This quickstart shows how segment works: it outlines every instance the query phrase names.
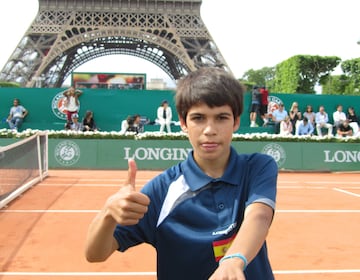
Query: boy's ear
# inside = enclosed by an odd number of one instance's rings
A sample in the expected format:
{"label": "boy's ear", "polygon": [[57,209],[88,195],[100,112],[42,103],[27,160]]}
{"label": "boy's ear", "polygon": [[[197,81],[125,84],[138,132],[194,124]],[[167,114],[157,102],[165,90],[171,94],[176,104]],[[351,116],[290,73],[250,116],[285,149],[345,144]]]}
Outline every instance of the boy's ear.
{"label": "boy's ear", "polygon": [[240,116],[239,116],[235,118],[234,123],[233,132],[237,131],[239,129],[240,125]]}
{"label": "boy's ear", "polygon": [[187,133],[188,132],[186,122],[180,115],[178,117],[180,122],[180,126],[183,132]]}

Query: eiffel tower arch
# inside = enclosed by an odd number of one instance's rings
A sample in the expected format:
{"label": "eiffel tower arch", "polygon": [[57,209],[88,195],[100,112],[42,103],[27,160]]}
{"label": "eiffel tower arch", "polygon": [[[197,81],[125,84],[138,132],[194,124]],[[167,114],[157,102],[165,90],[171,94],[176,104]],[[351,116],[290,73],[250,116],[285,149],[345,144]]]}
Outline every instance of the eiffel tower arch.
{"label": "eiffel tower arch", "polygon": [[176,80],[190,72],[202,66],[215,66],[230,70],[200,16],[200,8],[203,0],[39,0],[39,10],[34,20],[0,73],[0,80],[17,82],[24,87],[35,87],[37,80],[42,79],[42,87],[60,87],[68,76],[78,67],[88,61],[102,56],[118,54],[135,56],[150,61],[159,67],[173,79]]}

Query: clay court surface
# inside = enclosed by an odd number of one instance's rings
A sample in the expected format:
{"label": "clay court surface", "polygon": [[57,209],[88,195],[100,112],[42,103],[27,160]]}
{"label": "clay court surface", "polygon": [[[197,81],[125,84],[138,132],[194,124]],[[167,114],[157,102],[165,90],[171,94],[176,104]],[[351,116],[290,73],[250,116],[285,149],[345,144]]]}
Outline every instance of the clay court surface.
{"label": "clay court surface", "polygon": [[[62,170],[50,170],[48,178],[29,190],[0,211],[0,280],[41,279],[69,280],[74,279],[132,280],[139,279],[156,279],[155,254],[153,249],[145,244],[132,249],[124,254],[116,253],[107,262],[96,264],[86,263],[83,252],[85,235],[89,224],[108,196],[115,192],[123,184],[126,171]],[[360,173],[279,173],[277,209],[268,239],[269,253],[276,279],[283,280],[298,280],[303,279],[314,280],[331,279],[351,280],[360,279]],[[159,172],[153,171],[138,171],[136,184],[138,188]]]}

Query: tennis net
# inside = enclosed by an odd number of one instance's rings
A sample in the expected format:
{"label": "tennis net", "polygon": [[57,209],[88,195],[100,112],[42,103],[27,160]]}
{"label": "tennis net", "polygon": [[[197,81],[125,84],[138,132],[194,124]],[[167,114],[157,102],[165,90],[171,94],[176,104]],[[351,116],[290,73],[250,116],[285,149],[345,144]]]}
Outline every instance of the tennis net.
{"label": "tennis net", "polygon": [[46,133],[38,133],[27,138],[6,146],[0,148],[0,209],[7,205],[11,201],[16,198],[31,187],[45,178],[48,174],[48,138]]}

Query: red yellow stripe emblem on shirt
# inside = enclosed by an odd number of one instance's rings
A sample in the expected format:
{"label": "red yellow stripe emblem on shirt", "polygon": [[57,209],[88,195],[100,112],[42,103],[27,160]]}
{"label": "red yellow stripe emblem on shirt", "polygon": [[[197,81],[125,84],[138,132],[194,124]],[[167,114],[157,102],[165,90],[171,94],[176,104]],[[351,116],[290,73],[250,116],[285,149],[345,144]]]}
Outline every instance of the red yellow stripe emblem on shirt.
{"label": "red yellow stripe emblem on shirt", "polygon": [[226,239],[215,241],[211,244],[213,244],[213,248],[215,259],[218,262],[225,254],[231,245],[235,237],[235,235],[231,237]]}

